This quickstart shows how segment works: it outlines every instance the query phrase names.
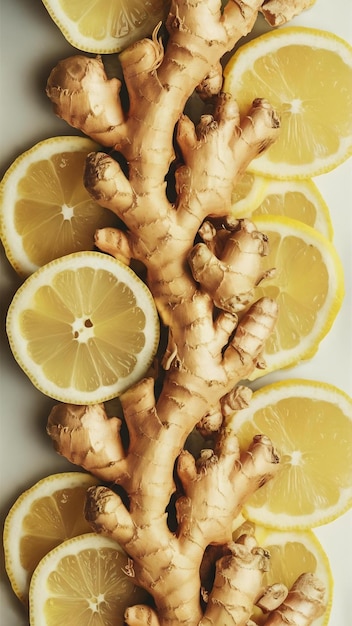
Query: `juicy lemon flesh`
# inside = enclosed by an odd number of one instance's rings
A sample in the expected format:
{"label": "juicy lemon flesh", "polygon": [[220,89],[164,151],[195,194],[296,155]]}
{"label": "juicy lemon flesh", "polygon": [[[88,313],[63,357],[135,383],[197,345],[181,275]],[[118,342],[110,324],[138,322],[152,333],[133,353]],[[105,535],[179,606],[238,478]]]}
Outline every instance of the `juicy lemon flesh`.
{"label": "juicy lemon flesh", "polygon": [[253,212],[252,217],[265,214],[272,215],[283,215],[287,217],[301,221],[311,227],[315,227],[317,213],[317,209],[313,202],[309,200],[305,194],[299,191],[288,191],[283,194],[275,193],[269,194]]}
{"label": "juicy lemon flesh", "polygon": [[46,378],[62,388],[71,387],[81,391],[93,391],[104,385],[113,385],[117,378],[125,377],[134,369],[138,354],[146,344],[144,331],[146,320],[144,312],[137,304],[132,290],[108,271],[84,267],[75,270],[65,270],[56,274],[50,285],[42,286],[36,291],[31,308],[24,309],[20,317],[20,328],[22,336],[28,341],[27,350],[32,361],[40,365]]}
{"label": "juicy lemon flesh", "polygon": [[[245,422],[238,431],[241,448],[246,449],[254,436],[259,433],[265,433],[272,441],[280,456],[282,469],[276,476],[250,498],[248,502],[249,506],[261,508],[268,505],[273,514],[284,512],[292,517],[313,514],[317,509],[323,510],[333,506],[339,501],[342,489],[350,487],[352,471],[352,423],[339,407],[323,400],[306,397],[288,397],[254,412],[252,422]],[[340,450],[346,451],[343,455]]]}
{"label": "juicy lemon flesh", "polygon": [[86,487],[76,487],[67,489],[61,489],[48,496],[43,497],[34,501],[22,523],[22,536],[20,542],[20,558],[22,567],[29,572],[33,572],[39,562],[48,552],[68,538],[91,532],[91,527],[84,517],[84,506],[86,491]]}
{"label": "juicy lemon flesh", "polygon": [[64,556],[59,562],[55,570],[50,573],[46,582],[46,588],[48,597],[43,608],[47,626],[77,626],[77,624],[88,624],[92,626],[120,626],[124,621],[123,617],[126,607],[137,603],[144,592],[135,587],[133,583],[123,571],[127,564],[127,557],[119,551],[107,548],[85,549],[76,554]]}
{"label": "juicy lemon flesh", "polygon": [[314,328],[318,312],[324,306],[329,288],[329,275],[320,251],[316,248],[295,235],[282,236],[279,232],[269,230],[265,233],[269,236],[270,252],[268,256],[263,258],[263,270],[275,268],[275,275],[271,278],[267,278],[255,290],[255,300],[265,295],[278,301],[279,313],[278,321],[274,330],[266,344],[265,352],[269,355],[278,353],[282,350],[289,350],[298,345],[302,338],[309,336]]}
{"label": "juicy lemon flesh", "polygon": [[[341,138],[352,135],[352,69],[334,51],[303,45],[286,45],[255,60],[251,68],[242,74],[241,81],[241,88],[236,95],[241,110],[247,110],[251,102],[260,94],[271,103],[281,119],[280,136],[268,151],[268,156],[272,162],[279,163],[284,161],[294,165],[308,164],[338,152]],[[331,88],[331,75],[335,86]],[[346,89],[346,85],[350,85],[351,89]]]}
{"label": "juicy lemon flesh", "polygon": [[21,236],[24,249],[30,261],[38,266],[69,253],[82,250],[91,250],[94,246],[94,234],[97,228],[113,225],[115,221],[114,215],[94,202],[82,184],[84,167],[87,152],[62,152],[44,160],[40,160],[29,165],[24,177],[19,181],[17,191],[18,199],[15,206],[14,223],[17,233]]}
{"label": "juicy lemon flesh", "polygon": [[83,36],[92,38],[97,41],[103,40],[107,37],[123,38],[134,30],[142,27],[151,17],[159,15],[162,11],[164,3],[163,0],[121,0],[117,3],[116,0],[96,0],[88,2],[82,2],[82,0],[60,0],[61,7],[69,19],[76,23],[79,31]]}

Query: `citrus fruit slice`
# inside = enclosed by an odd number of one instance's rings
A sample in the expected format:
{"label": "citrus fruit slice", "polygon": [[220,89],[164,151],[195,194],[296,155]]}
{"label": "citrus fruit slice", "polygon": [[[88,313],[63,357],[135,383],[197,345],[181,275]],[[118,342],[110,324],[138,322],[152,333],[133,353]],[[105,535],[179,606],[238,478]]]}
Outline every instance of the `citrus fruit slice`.
{"label": "citrus fruit slice", "polygon": [[15,160],[5,174],[1,184],[1,238],[9,261],[21,276],[27,276],[41,266],[50,261],[63,255],[82,250],[90,250],[94,248],[94,234],[96,229],[116,224],[116,218],[112,212],[99,206],[91,197],[85,188],[83,182],[84,165],[88,153],[100,149],[97,144],[88,139],[74,136],[70,137],[63,136],[46,139],[22,154]]}
{"label": "citrus fruit slice", "polygon": [[10,344],[15,358],[36,387],[45,394],[60,401],[76,404],[89,404],[101,402],[118,395],[142,377],[150,365],[157,349],[159,336],[159,322],[152,295],[146,286],[131,269],[111,257],[99,252],[78,252],[55,260],[39,269],[27,279],[17,291],[9,307],[7,319],[7,331]]}
{"label": "citrus fruit slice", "polygon": [[253,100],[258,97],[266,98],[276,110],[281,120],[281,133],[276,142],[250,164],[249,169],[260,174],[281,178],[309,178],[332,169],[345,160],[352,152],[352,48],[348,43],[329,32],[301,27],[290,27],[272,31],[259,37],[240,47],[227,64],[224,71],[225,76],[224,89],[235,97],[243,114],[248,111]]}
{"label": "citrus fruit slice", "polygon": [[47,476],[21,494],[11,508],[5,520],[3,538],[6,570],[15,594],[24,602],[28,602],[28,593],[30,580],[35,568],[43,556],[66,539],[85,533],[92,532],[92,528],[84,518],[84,507],[86,492],[89,487],[97,483],[96,479],[89,475],[81,472],[68,472]]}
{"label": "citrus fruit slice", "polygon": [[128,565],[128,557],[115,541],[103,536],[92,533],[67,540],[47,554],[40,562],[33,575],[30,587],[30,626],[61,626],[65,624],[82,624],[121,626],[124,622],[124,614],[127,607],[147,601],[147,593],[133,584],[133,579],[126,572]]}
{"label": "citrus fruit slice", "polygon": [[269,254],[263,258],[264,271],[275,267],[274,274],[262,281],[255,290],[255,300],[264,295],[276,299],[279,305],[278,321],[272,334],[266,343],[263,353],[265,366],[261,369],[256,368],[249,379],[253,380],[269,372],[296,364],[302,360],[311,358],[316,352],[322,339],[330,329],[341,306],[344,294],[344,278],[342,265],[333,244],[316,230],[296,220],[279,216],[259,216],[254,221],[259,231],[267,235],[269,240]]}
{"label": "citrus fruit slice", "polygon": [[[324,585],[326,590],[325,602],[327,607],[323,616],[314,621],[314,626],[324,626],[328,623],[331,610],[333,590],[333,579],[329,560],[321,544],[312,530],[298,531],[287,531],[273,530],[247,521],[237,529],[234,535],[234,539],[244,532],[253,532],[259,545],[270,552],[270,568],[264,575],[263,585],[268,586],[280,582],[290,589],[299,576],[304,573],[314,573]],[[266,617],[258,607],[252,617],[255,623],[259,625],[265,623]]]}
{"label": "citrus fruit slice", "polygon": [[[303,531],[287,531],[271,530],[261,526],[255,525],[254,532],[259,545],[270,552],[270,569],[264,575],[263,583],[267,586],[280,582],[290,589],[302,573],[314,573],[325,587],[325,601],[326,609],[323,615],[314,621],[314,626],[324,626],[328,624],[331,610],[333,594],[333,578],[328,558],[321,544],[313,532],[309,530]],[[259,610],[252,618],[259,625],[265,623],[266,615]]]}
{"label": "citrus fruit slice", "polygon": [[169,2],[162,0],[43,0],[44,5],[64,36],[72,45],[80,50],[95,53],[106,54],[120,51],[134,42],[151,34],[155,26],[166,17]]}
{"label": "citrus fruit slice", "polygon": [[316,381],[293,379],[267,385],[254,393],[249,408],[237,412],[230,420],[231,427],[236,431],[241,448],[246,449],[255,434],[263,433],[271,439],[281,459],[282,468],[276,476],[253,495],[244,506],[243,515],[256,523],[278,529],[303,529],[321,525],[338,517],[352,506],[352,400],[347,394],[332,385]]}
{"label": "citrus fruit slice", "polygon": [[257,216],[264,215],[279,215],[298,220],[318,230],[330,240],[333,236],[333,229],[328,207],[316,185],[312,180],[305,180],[289,181],[270,179],[250,173],[255,179],[259,179],[258,183],[261,187],[260,196],[244,205],[244,200],[239,203],[233,204],[233,212],[235,216],[242,217],[250,217],[254,220]]}

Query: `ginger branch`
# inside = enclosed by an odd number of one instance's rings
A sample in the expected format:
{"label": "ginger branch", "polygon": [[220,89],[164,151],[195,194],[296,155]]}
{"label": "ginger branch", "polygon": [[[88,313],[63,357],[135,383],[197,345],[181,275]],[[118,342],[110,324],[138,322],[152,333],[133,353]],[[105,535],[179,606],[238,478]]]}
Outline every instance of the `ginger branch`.
{"label": "ginger branch", "polygon": [[[145,264],[147,281],[169,336],[159,385],[151,378],[144,378],[121,396],[123,418],[128,430],[128,442],[122,439],[120,418],[108,418],[103,406],[79,407],[58,404],[50,413],[47,429],[57,451],[109,484],[91,488],[87,494],[86,517],[97,532],[111,536],[122,545],[132,560],[127,573],[153,596],[153,606],[129,607],[124,620],[131,626],[169,626],[248,625],[255,602],[269,603],[275,610],[268,619],[276,619],[301,596],[300,585],[283,601],[287,591],[264,590],[262,579],[270,558],[250,536],[233,543],[230,529],[246,498],[279,471],[279,458],[265,434],[257,435],[247,450],[239,450],[236,436],[222,425],[226,416],[249,401],[249,394],[240,384],[262,361],[261,352],[274,327],[278,312],[276,302],[266,297],[253,303],[254,287],[267,276],[262,272],[262,259],[269,243],[250,221],[230,218],[232,190],[251,160],[275,141],[281,127],[271,104],[258,98],[242,119],[235,101],[221,91],[220,60],[253,26],[260,10],[272,10],[271,0],[229,0],[223,8],[220,0],[172,0],[166,24],[167,34],[165,46],[157,28],[152,37],[133,44],[120,55],[123,78],[130,100],[125,108],[120,100],[121,80],[107,78],[101,58],[73,57],[60,62],[48,79],[47,92],[58,115],[105,146],[121,153],[121,161],[104,152],[88,155],[84,183],[93,197],[123,220],[124,228],[98,230],[95,245],[127,264],[133,258]],[[184,449],[187,437],[197,425],[213,437],[214,445],[204,450],[197,460]],[[196,89],[213,108],[195,124],[183,113],[187,101]],[[209,547],[220,551],[210,586],[203,581],[204,556]],[[174,183],[174,200],[170,198],[165,180],[171,169]],[[307,591],[307,607],[315,593]],[[169,517],[167,511],[172,500],[176,502]],[[287,12],[292,14],[291,3],[287,1]]]}
{"label": "ginger branch", "polygon": [[284,602],[271,614],[265,622],[265,626],[280,626],[285,623],[289,626],[308,626],[323,614],[326,608],[325,601],[325,588],[316,576],[309,573],[301,575],[293,585]]}

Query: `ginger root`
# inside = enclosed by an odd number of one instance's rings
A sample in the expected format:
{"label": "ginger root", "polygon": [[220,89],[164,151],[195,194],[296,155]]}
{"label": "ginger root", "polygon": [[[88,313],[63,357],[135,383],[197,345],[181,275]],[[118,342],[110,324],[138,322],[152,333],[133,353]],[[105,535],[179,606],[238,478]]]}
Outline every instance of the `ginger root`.
{"label": "ginger root", "polygon": [[[271,560],[250,535],[232,541],[232,521],[239,513],[245,499],[280,470],[279,457],[265,434],[258,434],[247,450],[240,450],[236,436],[224,424],[226,415],[249,402],[250,391],[238,384],[262,363],[261,352],[276,322],[278,304],[267,297],[253,303],[253,288],[265,278],[260,263],[269,243],[249,220],[231,221],[231,192],[252,159],[275,141],[281,124],[269,103],[258,98],[242,119],[235,100],[221,92],[220,59],[253,27],[259,11],[271,8],[262,0],[228,1],[223,8],[220,0],[172,0],[166,24],[168,35],[164,46],[157,30],[119,55],[129,103],[124,107],[120,97],[122,80],[107,78],[102,59],[80,55],[61,61],[48,78],[47,92],[59,117],[121,155],[119,160],[104,152],[88,155],[84,184],[99,203],[113,211],[125,225],[120,230],[102,229],[96,233],[96,246],[126,263],[135,258],[146,267],[146,278],[168,335],[160,378],[144,378],[121,396],[123,419],[129,433],[123,441],[120,418],[109,418],[101,405],[86,407],[56,405],[50,413],[47,429],[57,451],[99,477],[103,485],[88,490],[85,514],[95,531],[115,538],[131,557],[126,573],[151,594],[151,606],[129,607],[124,618],[128,625],[248,626],[255,603],[270,606],[269,621],[292,609],[305,617],[301,624],[311,624],[313,611],[300,611],[317,597],[307,584],[303,593],[278,588],[264,590],[263,575]],[[196,459],[185,448],[187,437],[197,426],[213,440]],[[184,112],[185,105],[195,90],[208,107],[196,125]],[[219,556],[210,568],[205,567],[204,556],[211,547]],[[279,3],[292,15],[292,2]],[[211,572],[204,581],[203,571]]]}
{"label": "ginger root", "polygon": [[268,22],[272,26],[278,26],[283,24],[310,7],[314,4],[316,0],[291,0],[291,2],[287,2],[286,0],[265,0],[261,9],[261,11]]}
{"label": "ginger root", "polygon": [[265,622],[266,626],[280,626],[283,624],[290,626],[304,626],[311,623],[325,613],[325,591],[324,587],[317,577],[309,573],[301,575],[294,584],[283,603],[273,612]]}

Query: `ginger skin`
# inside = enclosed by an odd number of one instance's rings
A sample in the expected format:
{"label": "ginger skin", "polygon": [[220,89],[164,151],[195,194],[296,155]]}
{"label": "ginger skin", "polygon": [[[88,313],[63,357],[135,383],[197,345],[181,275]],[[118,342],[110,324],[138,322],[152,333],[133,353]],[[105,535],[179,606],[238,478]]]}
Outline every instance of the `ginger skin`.
{"label": "ginger skin", "polygon": [[[166,25],[168,38],[165,50],[156,30],[151,38],[132,45],[120,55],[123,77],[130,98],[126,111],[120,100],[121,81],[107,78],[101,59],[78,56],[62,61],[50,74],[47,90],[57,114],[104,146],[111,147],[122,155],[127,168],[104,152],[88,155],[84,184],[97,201],[117,214],[126,227],[120,230],[102,229],[96,233],[96,246],[127,264],[133,258],[145,264],[147,281],[169,336],[160,381],[145,377],[120,397],[129,437],[127,443],[122,440],[120,418],[108,418],[103,406],[79,407],[57,404],[50,413],[47,429],[57,451],[99,477],[103,483],[118,485],[122,492],[103,485],[88,490],[85,515],[95,530],[117,540],[132,559],[127,574],[152,595],[154,607],[139,606],[128,608],[124,620],[131,626],[211,626],[247,626],[255,603],[265,596],[262,579],[270,558],[250,536],[233,543],[231,522],[239,513],[245,499],[279,470],[279,457],[265,434],[256,436],[248,450],[240,451],[235,433],[226,427],[226,416],[248,401],[248,396],[238,384],[262,363],[261,352],[277,320],[277,303],[267,297],[253,303],[254,287],[264,278],[260,262],[268,247],[265,239],[248,220],[231,221],[231,192],[251,160],[275,140],[281,124],[268,102],[258,99],[242,119],[235,101],[221,91],[219,61],[253,27],[263,0],[229,1],[221,11],[221,0],[172,0]],[[187,437],[197,425],[213,434],[214,446],[203,451],[197,461],[184,448]],[[187,100],[197,88],[203,100],[211,99],[214,113],[201,116],[197,126],[183,113]],[[221,549],[211,590],[206,590],[201,576],[204,554],[209,546]],[[174,172],[175,201],[170,201],[165,180],[172,164],[180,162]],[[167,510],[173,497],[175,501],[173,527],[168,519]],[[278,602],[270,591],[273,611],[287,594],[280,589]]]}

